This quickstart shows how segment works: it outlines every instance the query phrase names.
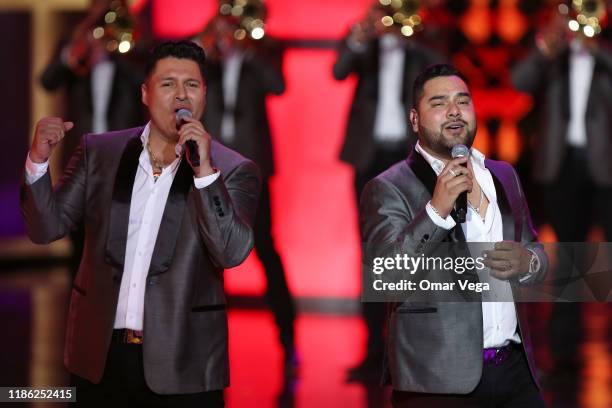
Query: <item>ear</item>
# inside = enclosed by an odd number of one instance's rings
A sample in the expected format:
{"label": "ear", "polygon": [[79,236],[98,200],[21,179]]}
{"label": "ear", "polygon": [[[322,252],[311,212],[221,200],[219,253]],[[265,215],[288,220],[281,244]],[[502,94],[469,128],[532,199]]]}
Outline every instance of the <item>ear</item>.
{"label": "ear", "polygon": [[148,106],[148,94],[146,82],[142,83],[144,84],[141,84],[141,99],[142,103],[146,106]]}
{"label": "ear", "polygon": [[419,119],[418,112],[413,107],[410,111],[410,122],[412,129],[414,133],[418,133],[419,127]]}

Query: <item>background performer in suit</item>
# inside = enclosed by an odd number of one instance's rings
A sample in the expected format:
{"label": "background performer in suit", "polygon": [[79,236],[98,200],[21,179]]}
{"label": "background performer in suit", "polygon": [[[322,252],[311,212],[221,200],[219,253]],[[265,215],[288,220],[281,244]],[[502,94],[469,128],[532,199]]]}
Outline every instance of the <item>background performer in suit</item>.
{"label": "background performer in suit", "polygon": [[[284,92],[285,86],[281,67],[282,51],[274,40],[268,36],[255,40],[248,36],[240,41],[235,38],[234,33],[239,27],[237,18],[219,14],[208,23],[200,38],[207,55],[207,107],[203,119],[204,125],[218,141],[251,159],[260,167],[262,175],[262,192],[255,222],[255,250],[265,272],[267,285],[266,296],[279,330],[279,339],[284,351],[285,374],[293,376],[299,362],[296,354],[294,324],[296,316],[296,307],[288,286],[281,258],[277,252],[272,234],[272,217],[269,181],[274,172],[273,149],[265,98],[270,94],[279,95]],[[265,5],[261,3],[263,14],[261,18],[265,18]],[[220,6],[228,2],[220,0]]]}
{"label": "background performer in suit", "polygon": [[[547,258],[536,238],[523,192],[514,169],[506,163],[486,159],[482,153],[472,147],[470,157],[451,159],[451,148],[458,143],[471,147],[476,133],[476,118],[471,96],[463,76],[451,65],[434,65],[420,74],[414,84],[415,105],[410,112],[410,122],[419,139],[410,156],[367,183],[362,196],[360,211],[366,258],[384,255],[388,246],[395,253],[419,256],[431,242],[495,242],[495,249],[489,251],[485,263],[492,277],[511,294],[510,281],[519,281],[524,284],[541,280],[547,268]],[[434,292],[430,303],[406,301],[395,305],[389,310],[386,377],[393,387],[392,403],[398,407],[492,407],[543,407],[534,374],[535,370],[526,323],[514,302],[461,301],[464,296],[456,291],[448,296],[457,296],[457,302],[438,301]],[[458,224],[453,207],[459,194],[468,191],[469,206],[466,223]]]}
{"label": "background performer in suit", "polygon": [[[109,11],[111,0],[92,0],[87,16],[76,26],[69,39],[60,45],[54,57],[42,73],[41,84],[47,91],[65,90],[66,101],[63,116],[74,122],[75,127],[67,136],[61,147],[61,164],[64,168],[77,146],[82,135],[90,132],[98,133],[134,127],[143,124],[145,117],[140,97],[140,86],[144,80],[142,70],[133,59],[134,49],[128,54],[112,53],[107,50],[105,40],[93,38],[93,28],[102,24],[104,15]],[[77,274],[83,250],[84,233],[82,225],[76,225],[74,230],[70,235],[73,246],[73,251],[70,261],[72,278]],[[123,10],[128,11],[127,1],[120,2]]]}
{"label": "background performer in suit", "polygon": [[[229,383],[227,319],[223,286],[223,269],[237,266],[248,256],[254,241],[252,227],[260,184],[258,170],[255,164],[211,139],[200,121],[205,106],[204,51],[192,42],[163,43],[152,50],[146,72],[148,77],[142,87],[142,99],[152,118],[146,126],[102,134],[85,135],[57,189],[52,191],[47,162],[53,149],[73,125],[58,118],[45,118],[39,121],[26,163],[26,178],[22,193],[22,210],[29,235],[36,243],[47,243],[62,237],[78,222],[85,224],[85,252],[72,291],[66,337],[64,361],[73,378],[79,402],[105,404],[119,401],[150,406],[223,406],[223,389]],[[193,167],[190,155],[177,155],[176,145],[184,145],[188,140],[196,143],[201,166]],[[189,109],[193,115],[178,128],[175,115],[178,109]]]}
{"label": "background performer in suit", "polygon": [[[443,61],[442,56],[420,44],[416,39],[403,37],[396,26],[386,27],[379,21],[387,13],[377,0],[369,10],[364,20],[353,25],[341,45],[333,69],[333,77],[338,80],[343,80],[354,73],[358,80],[351,107],[340,159],[354,167],[355,171],[354,185],[357,203],[367,181],[406,156],[415,139],[410,129],[407,113],[412,104],[412,84],[419,72],[429,65]],[[362,313],[368,332],[366,355],[363,361],[348,372],[347,380],[352,381],[378,382],[380,375],[384,346],[384,328],[385,312],[384,305],[373,303],[362,303]]]}
{"label": "background performer in suit", "polygon": [[[535,147],[533,178],[538,185],[546,215],[552,226],[559,242],[585,242],[592,224],[597,223],[602,227],[606,241],[612,241],[612,146],[612,52],[608,44],[599,37],[589,38],[569,30],[566,17],[554,11],[549,23],[536,37],[536,45],[530,53],[512,69],[512,82],[518,90],[530,93],[534,99],[534,116],[537,121],[532,137]],[[550,322],[551,351],[554,359],[556,373],[575,375],[581,362],[578,346],[584,331],[581,322],[581,304],[576,302],[555,302],[553,306]],[[557,280],[570,278],[571,269],[559,267],[555,271]]]}

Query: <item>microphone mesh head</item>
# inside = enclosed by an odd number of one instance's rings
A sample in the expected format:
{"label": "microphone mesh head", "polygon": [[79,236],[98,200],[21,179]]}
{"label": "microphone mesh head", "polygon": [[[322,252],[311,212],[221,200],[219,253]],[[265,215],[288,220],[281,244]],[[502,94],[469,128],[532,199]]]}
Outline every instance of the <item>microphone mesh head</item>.
{"label": "microphone mesh head", "polygon": [[192,112],[189,110],[184,108],[180,108],[176,113],[176,119],[177,123],[180,123],[183,119],[188,117],[191,118],[192,116]]}
{"label": "microphone mesh head", "polygon": [[461,144],[456,144],[458,145],[453,146],[451,153],[452,158],[465,157],[469,156],[469,150],[465,145]]}

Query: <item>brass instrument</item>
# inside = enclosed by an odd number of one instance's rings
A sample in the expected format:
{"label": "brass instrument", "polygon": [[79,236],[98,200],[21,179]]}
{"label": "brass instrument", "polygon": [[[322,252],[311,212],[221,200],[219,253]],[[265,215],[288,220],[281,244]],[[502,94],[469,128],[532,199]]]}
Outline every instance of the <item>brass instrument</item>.
{"label": "brass instrument", "polygon": [[387,14],[381,18],[381,23],[386,27],[390,27],[394,26],[398,28],[402,35],[409,37],[413,35],[416,31],[420,31],[422,28],[422,19],[418,12],[420,5],[420,0],[378,0],[382,10]]}
{"label": "brass instrument", "polygon": [[255,40],[261,40],[265,35],[265,19],[268,12],[263,0],[221,0],[219,7],[219,14],[227,17],[234,21],[238,27],[234,30],[233,37],[237,40],[243,40],[248,37]]}
{"label": "brass instrument", "polygon": [[117,0],[110,1],[109,7],[100,22],[93,27],[92,35],[94,39],[102,41],[106,50],[111,53],[117,52],[124,54],[133,49],[135,45],[135,23],[130,14],[129,7],[125,1]]}
{"label": "brass instrument", "polygon": [[587,37],[593,37],[601,32],[601,25],[607,14],[605,0],[571,0],[571,11],[566,4],[561,4],[557,7],[560,13],[568,17],[568,26],[571,31],[576,32],[581,32]]}

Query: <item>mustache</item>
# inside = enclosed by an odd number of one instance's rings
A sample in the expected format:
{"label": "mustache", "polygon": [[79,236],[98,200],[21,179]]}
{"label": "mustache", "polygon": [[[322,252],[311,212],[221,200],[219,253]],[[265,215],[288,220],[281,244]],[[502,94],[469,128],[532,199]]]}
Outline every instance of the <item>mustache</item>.
{"label": "mustache", "polygon": [[444,122],[441,126],[443,128],[444,128],[453,123],[455,123],[459,122],[466,126],[467,128],[468,124],[467,121],[466,121],[462,119],[455,119],[457,120],[452,120]]}

